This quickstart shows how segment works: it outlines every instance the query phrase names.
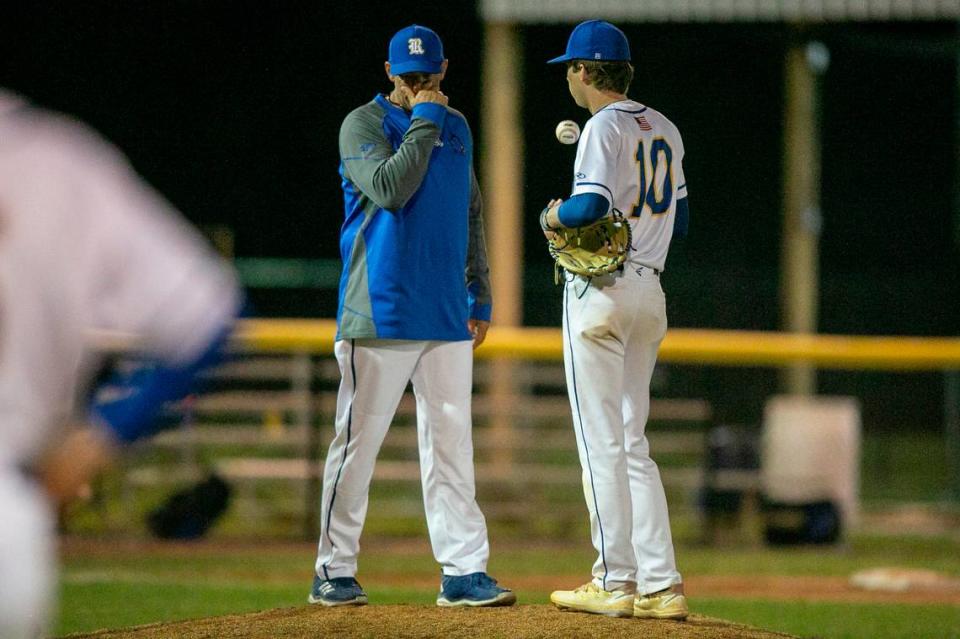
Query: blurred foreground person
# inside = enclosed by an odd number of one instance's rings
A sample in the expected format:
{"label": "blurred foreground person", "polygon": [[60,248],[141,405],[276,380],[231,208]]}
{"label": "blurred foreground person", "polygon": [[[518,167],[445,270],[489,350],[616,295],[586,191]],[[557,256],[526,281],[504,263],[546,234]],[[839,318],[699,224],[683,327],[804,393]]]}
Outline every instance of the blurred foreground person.
{"label": "blurred foreground person", "polygon": [[[58,503],[69,498],[125,444],[150,433],[155,415],[165,402],[185,396],[198,372],[216,360],[241,302],[233,274],[171,207],[138,178],[122,155],[79,122],[34,108],[16,96],[0,91],[0,513],[0,638],[9,639],[45,636],[50,630],[55,587],[54,513]],[[75,397],[85,394],[98,365],[88,342],[91,328],[137,334],[139,350],[153,365],[108,381],[111,398],[77,407]]]}

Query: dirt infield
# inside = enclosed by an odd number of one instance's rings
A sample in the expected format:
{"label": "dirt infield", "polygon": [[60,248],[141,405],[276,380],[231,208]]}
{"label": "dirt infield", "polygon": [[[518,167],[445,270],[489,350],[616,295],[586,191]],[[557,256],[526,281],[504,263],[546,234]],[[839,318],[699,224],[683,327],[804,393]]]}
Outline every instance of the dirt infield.
{"label": "dirt infield", "polygon": [[468,639],[480,637],[523,639],[545,638],[594,639],[601,636],[652,639],[765,639],[788,638],[792,636],[696,615],[683,622],[609,618],[593,615],[561,612],[548,605],[521,605],[509,608],[467,609],[441,609],[434,606],[385,605],[354,608],[326,608],[318,606],[279,609],[243,615],[233,615],[181,622],[153,624],[133,628],[69,635],[73,639],[87,638],[108,639],[214,639],[242,638],[247,639],[302,639],[324,636],[351,639],[374,637]]}
{"label": "dirt infield", "polygon": [[[919,587],[903,591],[867,590],[854,586],[847,577],[819,576],[751,576],[693,575],[685,579],[685,591],[694,604],[697,598],[727,598],[783,601],[840,602],[848,603],[937,604],[960,605],[960,584],[955,580],[935,584],[935,588]],[[578,586],[583,575],[512,576],[509,581],[511,589],[547,592]],[[437,579],[431,575],[402,576],[372,571],[367,575],[368,582],[375,584],[430,589],[435,587]]]}

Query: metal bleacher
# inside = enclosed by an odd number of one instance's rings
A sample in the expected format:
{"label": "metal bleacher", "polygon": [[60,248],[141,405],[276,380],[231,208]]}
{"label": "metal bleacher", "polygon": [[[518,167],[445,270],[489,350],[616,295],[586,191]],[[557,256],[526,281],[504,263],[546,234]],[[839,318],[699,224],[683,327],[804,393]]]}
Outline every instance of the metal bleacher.
{"label": "metal bleacher", "polygon": [[[316,527],[319,487],[326,448],[332,437],[339,373],[332,357],[246,354],[214,371],[205,391],[180,405],[181,426],[158,434],[129,460],[124,476],[126,496],[146,486],[179,486],[213,471],[232,486],[244,518],[264,522],[272,518],[300,521],[305,535],[312,536]],[[492,361],[476,361],[473,405],[475,464],[479,500],[488,519],[546,528],[561,527],[582,517],[581,477],[561,362],[515,362],[512,369],[517,391],[509,397],[495,397],[488,392],[495,372]],[[655,455],[678,462],[660,465],[665,484],[688,495],[701,485],[706,424],[711,418],[710,406],[703,400],[654,398],[651,404],[651,427],[648,432]],[[381,450],[374,477],[370,512],[395,517],[416,517],[421,512],[414,394],[408,387]]]}

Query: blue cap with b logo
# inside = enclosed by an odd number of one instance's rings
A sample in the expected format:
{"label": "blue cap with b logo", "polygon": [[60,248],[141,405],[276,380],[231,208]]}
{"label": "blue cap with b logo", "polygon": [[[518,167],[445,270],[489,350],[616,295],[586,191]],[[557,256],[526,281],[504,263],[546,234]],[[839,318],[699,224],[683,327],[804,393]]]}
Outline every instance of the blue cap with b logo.
{"label": "blue cap with b logo", "polygon": [[569,37],[565,54],[548,60],[548,64],[566,62],[572,60],[618,61],[630,61],[631,57],[628,40],[623,32],[613,24],[600,20],[589,20],[576,26]]}
{"label": "blue cap with b logo", "polygon": [[388,56],[392,75],[399,75],[416,72],[433,74],[441,72],[444,58],[443,45],[438,35],[432,29],[414,24],[398,31],[392,38],[389,45]]}

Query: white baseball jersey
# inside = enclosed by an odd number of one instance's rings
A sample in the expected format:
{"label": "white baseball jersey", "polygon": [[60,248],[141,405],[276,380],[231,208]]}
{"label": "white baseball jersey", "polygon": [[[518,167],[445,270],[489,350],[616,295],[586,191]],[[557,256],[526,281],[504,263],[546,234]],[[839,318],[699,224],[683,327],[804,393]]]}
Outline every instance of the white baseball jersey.
{"label": "white baseball jersey", "polygon": [[572,195],[595,193],[602,195],[629,220],[633,234],[633,249],[628,258],[627,267],[645,266],[663,270],[673,231],[678,201],[688,196],[682,166],[684,148],[678,129],[665,116],[654,109],[631,100],[623,100],[608,105],[593,115],[586,124],[578,145],[574,170],[575,174]]}
{"label": "white baseball jersey", "polygon": [[232,273],[162,199],[141,182],[121,155],[84,127],[66,118],[32,110],[11,95],[0,94],[0,463],[27,463],[37,454],[57,422],[70,412],[85,350],[85,334],[91,329],[107,329],[141,334],[148,349],[169,363],[186,362],[204,351],[214,333],[221,331],[234,314],[239,298]]}
{"label": "white baseball jersey", "polygon": [[0,91],[0,512],[7,513],[0,521],[0,583],[15,585],[0,598],[0,637],[17,639],[46,636],[54,590],[53,519],[40,488],[22,473],[46,447],[53,445],[63,425],[73,412],[74,397],[92,363],[87,342],[90,329],[105,329],[140,334],[146,350],[168,364],[186,363],[201,355],[230,322],[241,299],[232,274],[175,212],[134,174],[123,157],[93,133],[72,120],[33,109],[14,96]]}

